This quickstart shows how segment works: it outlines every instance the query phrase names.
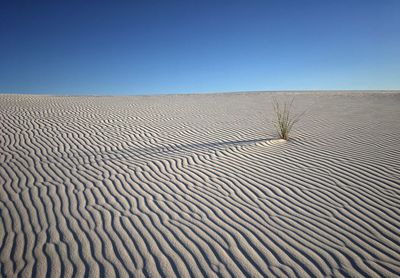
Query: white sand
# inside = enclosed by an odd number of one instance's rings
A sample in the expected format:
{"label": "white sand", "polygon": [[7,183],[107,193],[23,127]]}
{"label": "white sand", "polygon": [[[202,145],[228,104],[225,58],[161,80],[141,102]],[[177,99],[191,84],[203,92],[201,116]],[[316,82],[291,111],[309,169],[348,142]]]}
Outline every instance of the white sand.
{"label": "white sand", "polygon": [[309,109],[293,133],[293,141],[269,141],[276,137],[271,124],[271,94],[231,94],[142,97],[61,97],[18,95],[0,95],[0,276],[7,277],[33,275],[59,277],[111,275],[132,276],[263,276],[395,276],[400,274],[400,93],[308,93],[296,95],[295,106],[298,111]]}

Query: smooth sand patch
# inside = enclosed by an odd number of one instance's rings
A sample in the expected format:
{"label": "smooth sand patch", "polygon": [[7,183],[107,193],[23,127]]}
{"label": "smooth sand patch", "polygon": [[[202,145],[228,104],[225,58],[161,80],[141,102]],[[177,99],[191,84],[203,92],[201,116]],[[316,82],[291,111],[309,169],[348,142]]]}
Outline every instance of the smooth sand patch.
{"label": "smooth sand patch", "polygon": [[[396,93],[310,93],[296,94],[295,107],[298,111],[309,110],[294,130],[291,142],[277,140],[271,121],[272,114],[271,94],[228,94],[143,97],[62,97],[19,95],[0,95],[0,275],[4,277],[57,276],[67,277],[88,275],[169,277],[210,276],[301,276],[381,276],[392,277],[400,274],[400,96]],[[280,97],[294,95],[281,92]]]}

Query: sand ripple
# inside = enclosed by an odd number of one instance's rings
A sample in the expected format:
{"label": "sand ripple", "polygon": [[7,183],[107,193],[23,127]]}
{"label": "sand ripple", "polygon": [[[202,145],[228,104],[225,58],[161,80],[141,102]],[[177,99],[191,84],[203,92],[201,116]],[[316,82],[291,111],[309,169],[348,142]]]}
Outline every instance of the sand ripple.
{"label": "sand ripple", "polygon": [[309,108],[290,142],[275,141],[271,123],[271,96],[267,94],[202,95],[150,97],[61,97],[14,95],[0,95],[0,275],[4,277],[50,276],[54,277],[97,276],[144,276],[153,277],[254,276],[324,277],[331,276],[378,276],[393,277],[400,274],[400,94],[320,94],[298,94],[296,101],[298,110]]}

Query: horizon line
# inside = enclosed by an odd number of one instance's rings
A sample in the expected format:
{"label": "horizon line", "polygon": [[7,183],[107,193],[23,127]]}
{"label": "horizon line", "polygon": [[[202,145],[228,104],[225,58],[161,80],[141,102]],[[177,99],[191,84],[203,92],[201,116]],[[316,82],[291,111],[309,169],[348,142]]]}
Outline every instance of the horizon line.
{"label": "horizon line", "polygon": [[87,93],[79,92],[61,93],[63,92],[56,93],[28,92],[0,92],[1,95],[32,95],[55,96],[93,96],[97,97],[126,96],[153,96],[194,95],[201,95],[224,94],[234,94],[257,93],[289,93],[326,92],[338,93],[343,92],[383,92],[381,93],[388,92],[400,93],[400,89],[301,89],[299,90],[290,89],[286,90],[254,90],[232,91],[211,91],[189,92],[166,92],[164,93],[160,92],[134,93],[119,93],[115,94],[103,93]]}

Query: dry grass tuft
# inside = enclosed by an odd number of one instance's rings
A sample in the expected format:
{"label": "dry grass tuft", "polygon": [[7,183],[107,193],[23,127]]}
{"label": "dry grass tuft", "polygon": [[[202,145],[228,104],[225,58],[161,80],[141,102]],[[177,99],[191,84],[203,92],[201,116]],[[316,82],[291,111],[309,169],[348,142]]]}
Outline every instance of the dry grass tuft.
{"label": "dry grass tuft", "polygon": [[279,102],[274,96],[273,101],[273,105],[275,118],[274,122],[273,122],[280,139],[289,140],[289,135],[293,127],[300,119],[303,116],[304,112],[297,115],[293,115],[292,110],[294,98],[288,101]]}

